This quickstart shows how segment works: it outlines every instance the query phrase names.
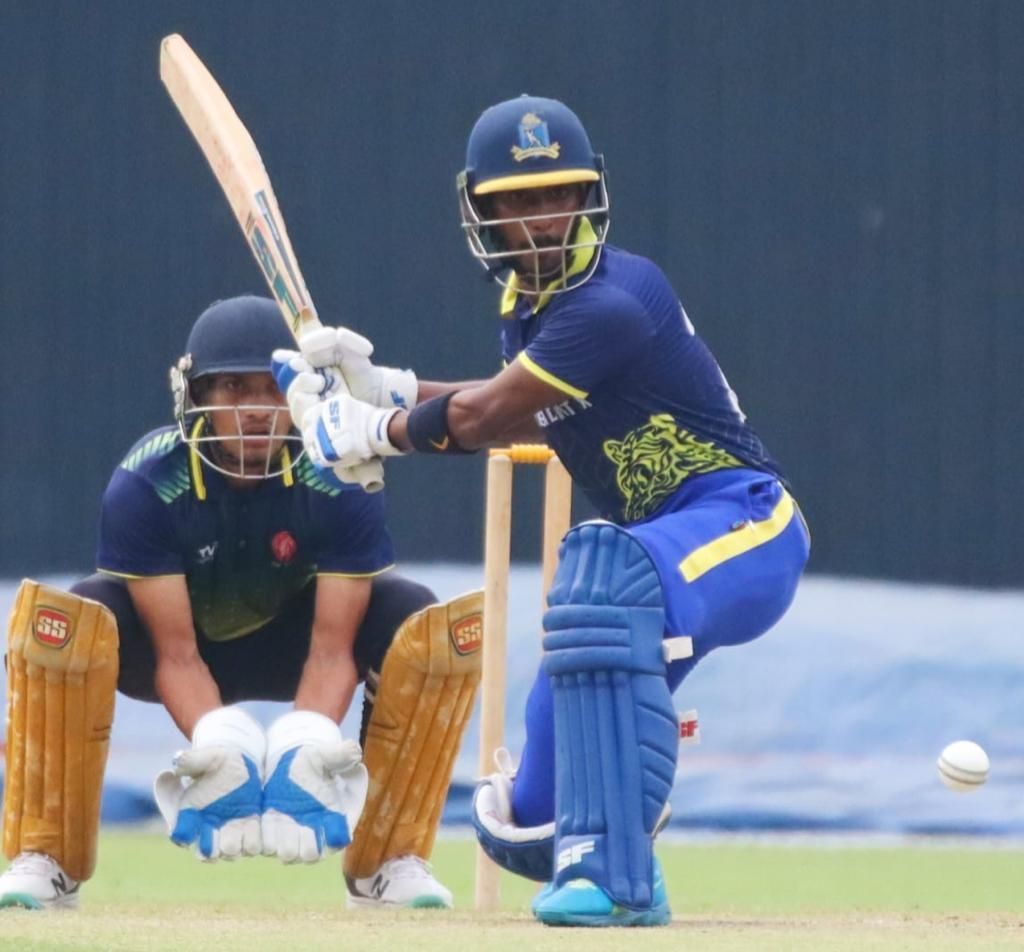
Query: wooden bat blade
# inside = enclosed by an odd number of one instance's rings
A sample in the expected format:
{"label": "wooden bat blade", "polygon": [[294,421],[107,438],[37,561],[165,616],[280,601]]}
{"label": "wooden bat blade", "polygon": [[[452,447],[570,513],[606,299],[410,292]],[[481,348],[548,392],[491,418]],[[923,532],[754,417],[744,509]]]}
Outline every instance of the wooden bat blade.
{"label": "wooden bat blade", "polygon": [[[160,76],[171,98],[204,154],[228,202],[286,322],[297,339],[304,333],[322,326],[297,263],[271,183],[255,143],[220,86],[185,40],[177,33],[162,39],[160,53]],[[353,467],[353,475],[367,492],[377,492],[383,487],[383,467],[378,459]]]}
{"label": "wooden bat blade", "polygon": [[163,83],[208,162],[244,234],[285,319],[297,338],[303,332],[320,326],[315,309],[297,262],[269,177],[255,143],[220,86],[188,44],[179,34],[163,38],[160,53],[160,75]]}

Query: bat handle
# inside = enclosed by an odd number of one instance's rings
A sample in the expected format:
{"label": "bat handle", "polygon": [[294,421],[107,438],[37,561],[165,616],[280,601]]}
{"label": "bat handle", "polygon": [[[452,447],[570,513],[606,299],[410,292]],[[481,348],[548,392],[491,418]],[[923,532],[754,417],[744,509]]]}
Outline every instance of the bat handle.
{"label": "bat handle", "polygon": [[[367,493],[375,493],[381,491],[384,487],[384,474],[382,462],[378,457],[350,468],[352,473],[359,484]],[[331,366],[330,370],[335,373],[338,383],[338,393],[351,394],[340,366]]]}
{"label": "bat handle", "polygon": [[368,493],[375,493],[381,491],[384,487],[384,476],[382,463],[377,457],[352,468],[352,472],[361,487]]}
{"label": "bat handle", "polygon": [[[384,487],[383,465],[380,459],[376,458],[351,468],[356,480],[367,493],[375,493],[381,491]],[[310,302],[301,309],[296,322],[292,326],[296,338],[300,339],[304,333],[323,327],[313,306]],[[340,365],[330,367],[339,382],[339,392],[351,395]]]}

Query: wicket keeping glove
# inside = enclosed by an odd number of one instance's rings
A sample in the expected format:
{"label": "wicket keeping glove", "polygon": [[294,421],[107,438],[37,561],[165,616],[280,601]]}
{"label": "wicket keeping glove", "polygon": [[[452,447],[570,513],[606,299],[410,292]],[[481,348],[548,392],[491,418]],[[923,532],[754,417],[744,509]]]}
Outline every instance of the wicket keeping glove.
{"label": "wicket keeping glove", "polygon": [[191,749],[179,752],[174,758],[173,769],[162,771],[154,781],[154,794],[159,809],[167,824],[171,841],[183,848],[195,844],[197,855],[204,861],[259,855],[262,849],[260,819],[262,799],[261,773],[266,750],[266,738],[262,727],[240,707],[223,707],[207,713],[195,725]]}
{"label": "wicket keeping glove", "polygon": [[276,856],[284,863],[315,862],[328,853],[342,849],[350,843],[368,792],[368,777],[358,742],[343,739],[339,728],[329,717],[310,711],[294,711],[280,717],[268,730],[267,779],[263,792],[262,841],[264,855]]}
{"label": "wicket keeping glove", "polygon": [[418,382],[414,371],[373,365],[370,359],[374,349],[370,340],[344,327],[324,327],[304,334],[298,343],[302,354],[315,369],[339,367],[352,395],[360,400],[382,408],[402,408],[410,411],[416,404],[418,395]]}

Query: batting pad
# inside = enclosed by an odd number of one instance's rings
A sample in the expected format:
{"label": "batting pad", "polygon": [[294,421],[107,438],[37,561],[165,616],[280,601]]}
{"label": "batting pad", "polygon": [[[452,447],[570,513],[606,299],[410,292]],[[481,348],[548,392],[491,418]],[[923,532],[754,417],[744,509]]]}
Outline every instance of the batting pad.
{"label": "batting pad", "polygon": [[55,859],[72,879],[88,880],[95,868],[102,782],[108,752],[118,671],[118,640],[114,616],[105,606],[27,579],[19,587],[9,625],[8,641],[7,762],[3,814],[3,849],[8,860],[25,851],[44,853]]}
{"label": "batting pad", "polygon": [[544,671],[550,676],[554,707],[556,754],[556,814],[555,883],[558,888],[575,879],[588,879],[600,886],[614,901],[631,908],[649,908],[653,902],[653,834],[673,784],[678,746],[678,721],[667,684],[664,651],[664,615],[659,577],[644,550],[625,530],[607,523],[586,523],[570,531],[563,542],[559,566],[548,597],[549,608],[544,617]]}
{"label": "batting pad", "polygon": [[477,591],[419,611],[404,621],[385,657],[372,715],[366,734],[363,759],[369,773],[369,794],[352,842],[345,852],[344,874],[361,879],[373,875],[387,859],[410,853],[425,859],[430,855],[461,739],[473,709],[481,668],[483,592]]}

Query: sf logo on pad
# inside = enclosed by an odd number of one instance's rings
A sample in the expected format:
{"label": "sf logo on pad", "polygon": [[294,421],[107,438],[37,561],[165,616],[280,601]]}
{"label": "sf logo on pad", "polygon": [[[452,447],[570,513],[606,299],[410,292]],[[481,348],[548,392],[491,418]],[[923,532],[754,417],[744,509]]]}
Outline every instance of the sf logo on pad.
{"label": "sf logo on pad", "polygon": [[39,607],[36,612],[33,628],[35,640],[44,645],[61,649],[71,638],[71,622],[68,616],[62,612],[51,608]]}

